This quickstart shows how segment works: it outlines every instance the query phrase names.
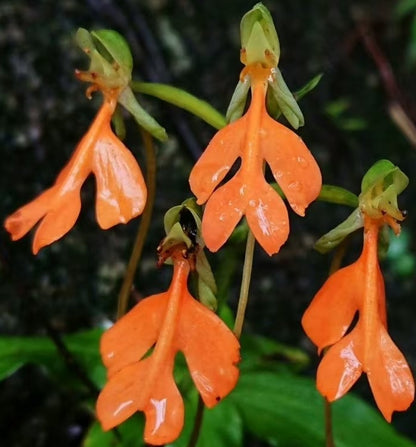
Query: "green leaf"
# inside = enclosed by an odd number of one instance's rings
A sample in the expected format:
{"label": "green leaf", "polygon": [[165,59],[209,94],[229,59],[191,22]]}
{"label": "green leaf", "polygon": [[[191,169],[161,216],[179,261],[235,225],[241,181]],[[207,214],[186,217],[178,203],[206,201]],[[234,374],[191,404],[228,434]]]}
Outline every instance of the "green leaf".
{"label": "green leaf", "polygon": [[401,18],[411,13],[416,13],[416,0],[402,0],[397,3],[397,4],[395,12],[397,16],[397,17]]}
{"label": "green leaf", "polygon": [[283,365],[286,368],[290,368],[294,371],[298,371],[305,368],[310,362],[308,355],[302,350],[296,347],[291,346],[279,343],[272,339],[256,335],[243,335],[241,342],[243,355],[241,365],[240,363],[241,374],[246,374],[246,372],[261,369],[266,370],[281,369]]}
{"label": "green leaf", "polygon": [[226,125],[227,123],[224,116],[220,113],[207,102],[198,98],[183,90],[166,84],[137,82],[133,81],[130,85],[134,92],[151,95],[185,110],[202,119],[216,129],[220,129]]}
{"label": "green leaf", "polygon": [[[248,372],[241,376],[237,387],[227,399],[233,402],[241,413],[245,429],[262,439],[268,441],[274,445],[280,445],[286,447],[313,447],[325,445],[324,418],[323,399],[316,390],[314,380],[287,374],[275,374],[268,372]],[[350,394],[333,404],[333,422],[335,442],[336,447],[357,447],[357,434],[359,434],[359,445],[369,447],[415,447],[413,443],[400,435],[375,410],[358,398]]]}
{"label": "green leaf", "polygon": [[338,186],[323,184],[317,200],[330,203],[345,205],[355,208],[358,207],[358,197],[351,192]]}
{"label": "green leaf", "polygon": [[300,89],[295,92],[294,91],[294,96],[296,99],[298,101],[315,88],[319,83],[323,75],[323,73],[321,73],[315,76],[309,81]]}
{"label": "green leaf", "polygon": [[[8,337],[4,336],[0,338],[0,380],[3,380],[11,375],[22,366],[28,363],[40,365],[44,367],[58,380],[63,379],[68,380],[69,372],[63,360],[61,355],[57,350],[53,342],[48,337]],[[99,342],[102,332],[101,328],[74,334],[63,337],[63,341],[70,352],[88,374],[89,378],[100,388],[104,383],[106,374],[100,358],[99,347]]]}
{"label": "green leaf", "polygon": [[[204,408],[202,424],[198,441],[195,447],[238,447],[242,446],[243,436],[243,432],[242,419],[238,410],[232,402],[226,398],[212,409]],[[169,444],[165,447],[187,447],[194,425],[198,398],[197,394],[194,390],[185,401],[185,423],[184,428],[178,440],[171,444]]]}
{"label": "green leaf", "polygon": [[82,445],[84,447],[141,447],[146,445],[143,439],[144,422],[144,418],[142,414],[136,414],[130,418],[114,430],[104,432],[99,422],[94,422],[89,429]]}

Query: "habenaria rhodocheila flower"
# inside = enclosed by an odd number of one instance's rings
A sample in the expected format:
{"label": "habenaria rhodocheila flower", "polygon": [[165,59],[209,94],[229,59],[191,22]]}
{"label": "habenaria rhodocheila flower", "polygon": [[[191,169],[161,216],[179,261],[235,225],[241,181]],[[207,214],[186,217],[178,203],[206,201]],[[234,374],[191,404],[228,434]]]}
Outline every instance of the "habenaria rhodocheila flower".
{"label": "habenaria rhodocheila flower", "polygon": [[[397,196],[407,184],[407,178],[389,162],[380,161],[363,181],[363,191],[360,197],[360,208],[364,229],[364,237],[363,250],[358,260],[351,265],[343,268],[332,274],[315,296],[303,317],[302,324],[306,333],[317,346],[320,353],[324,348],[329,347],[320,364],[317,373],[317,388],[330,402],[344,396],[364,371],[367,375],[376,403],[386,420],[390,422],[393,412],[406,410],[414,399],[414,381],[409,367],[403,355],[391,339],[387,331],[387,325],[384,282],[378,261],[378,249],[379,229],[387,223],[398,233],[401,228],[397,221],[404,217],[397,207]],[[336,231],[346,231],[340,226],[327,235],[323,243],[328,243],[330,238],[336,239]],[[357,312],[358,321],[351,331],[347,333]],[[378,167],[384,169],[381,174],[377,174]]]}
{"label": "habenaria rhodocheila flower", "polygon": [[[251,85],[251,103],[245,115],[218,131],[190,173],[190,186],[200,205],[207,202],[202,221],[202,234],[208,249],[217,251],[226,241],[244,214],[257,240],[269,255],[277,252],[287,239],[289,232],[288,212],[282,199],[266,181],[264,175],[265,161],[268,165],[275,179],[284,193],[292,209],[298,214],[303,216],[306,208],[319,194],[321,187],[321,176],[319,168],[308,149],[298,135],[269,116],[266,107],[266,98],[284,113],[295,127],[303,124],[303,117],[295,100],[286,86],[276,66],[279,55],[279,44],[271,17],[263,5],[259,4],[244,16],[241,24],[242,44],[242,62],[246,65],[240,76],[241,81],[232,100],[228,115],[232,119],[236,116],[241,116],[248,90]],[[224,186],[220,184],[239,157],[242,163],[237,173]]]}
{"label": "habenaria rhodocheila flower", "polygon": [[[125,223],[143,212],[146,201],[147,191],[141,170],[132,154],[113,132],[110,123],[118,101],[130,110],[138,106],[128,86],[131,78],[132,65],[130,52],[126,43],[116,32],[105,30],[89,34],[86,30],[80,29],[77,34],[78,43],[91,59],[90,71],[75,73],[79,79],[93,83],[86,92],[89,98],[92,91],[99,90],[103,93],[103,102],[92,124],[79,143],[71,158],[59,175],[53,185],[28,204],[20,208],[5,220],[5,227],[14,241],[20,239],[37,223],[41,221],[36,231],[33,243],[34,255],[43,247],[59,239],[70,230],[77,220],[81,207],[80,190],[87,177],[93,172],[96,180],[96,217],[101,228],[106,229],[120,223]],[[99,53],[95,47],[93,37],[106,48],[107,56],[113,58],[110,62]],[[157,131],[157,123],[152,122]],[[135,119],[140,121],[136,112]]]}
{"label": "habenaria rhodocheila flower", "polygon": [[159,255],[162,262],[169,257],[173,263],[173,275],[170,287],[166,292],[145,298],[103,335],[101,343],[101,354],[108,371],[108,381],[97,400],[97,416],[105,430],[110,429],[121,423],[137,411],[144,411],[146,419],[144,438],[147,443],[158,445],[172,442],[180,435],[184,422],[184,404],[173,377],[174,358],[179,350],[183,353],[193,381],[207,407],[214,407],[235,387],[239,373],[236,365],[239,361],[239,343],[233,333],[214,312],[192,297],[187,288],[188,277],[191,269],[198,265],[197,252],[200,248],[183,235],[179,237],[187,242],[172,243],[181,229],[177,226],[164,241],[159,249]]}

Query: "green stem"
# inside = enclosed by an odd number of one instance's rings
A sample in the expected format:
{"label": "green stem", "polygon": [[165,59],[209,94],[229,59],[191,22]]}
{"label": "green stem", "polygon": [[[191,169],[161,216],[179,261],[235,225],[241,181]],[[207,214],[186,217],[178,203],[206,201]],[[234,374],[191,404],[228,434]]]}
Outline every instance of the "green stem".
{"label": "green stem", "polygon": [[242,331],[248,299],[252,268],[255,243],[255,239],[253,233],[249,229],[247,238],[245,255],[242,278],[240,293],[236,317],[233,331],[237,338],[240,338]]}
{"label": "green stem", "polygon": [[147,185],[148,193],[146,205],[142,216],[137,234],[122,285],[118,298],[117,319],[119,319],[127,312],[128,303],[132,288],[134,277],[142,252],[147,233],[150,225],[154,205],[156,186],[156,159],[152,136],[146,131],[142,129],[141,132],[144,144],[146,157],[146,165]]}
{"label": "green stem", "polygon": [[185,110],[202,119],[216,129],[220,129],[227,124],[224,116],[214,108],[207,102],[198,98],[187,92],[181,89],[168,85],[156,83],[149,83],[133,81],[129,84],[133,91],[153,96],[170,103]]}

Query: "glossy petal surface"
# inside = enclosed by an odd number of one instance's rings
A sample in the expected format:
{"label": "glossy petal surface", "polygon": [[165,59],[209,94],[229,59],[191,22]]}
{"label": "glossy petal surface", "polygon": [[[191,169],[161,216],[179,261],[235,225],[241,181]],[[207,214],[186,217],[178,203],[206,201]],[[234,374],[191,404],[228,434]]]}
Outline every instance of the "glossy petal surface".
{"label": "glossy petal surface", "polygon": [[78,145],[67,165],[62,169],[53,186],[26,205],[22,207],[6,219],[4,225],[13,240],[21,239],[37,222],[41,221],[36,231],[33,243],[33,253],[37,254],[39,250],[64,236],[73,226],[78,218],[81,206],[80,195],[80,190],[84,182],[91,172],[95,174],[97,182],[97,218],[101,228],[107,228],[118,223],[125,222],[141,213],[144,207],[146,199],[146,187],[140,169],[131,153],[113,133],[110,127],[110,120],[116,104],[116,98],[106,98],[92,124]]}
{"label": "glossy petal surface", "polygon": [[326,347],[336,343],[344,335],[351,324],[354,316],[359,308],[361,296],[363,292],[363,287],[362,276],[358,265],[355,263],[350,266],[342,268],[330,276],[323,286],[318,292],[305,312],[302,318],[302,325],[304,330],[308,336],[318,348],[319,351]]}
{"label": "glossy petal surface", "polygon": [[[361,255],[355,263],[338,271],[330,277],[318,293],[305,313],[302,322],[305,331],[321,351],[325,346],[332,345],[324,355],[317,372],[317,389],[330,401],[335,400],[347,393],[362,373],[366,373],[377,405],[385,418],[390,423],[393,411],[402,411],[408,408],[414,398],[414,380],[405,358],[389,337],[386,326],[385,291],[383,278],[378,262],[378,231],[382,222],[364,216],[364,247]],[[358,322],[351,332],[344,337],[356,311],[360,312]]]}
{"label": "glossy petal surface", "polygon": [[221,319],[209,309],[194,299],[189,295],[183,302],[180,319],[177,330],[177,338],[175,344],[184,354],[193,380],[206,405],[211,408],[217,404],[235,386],[240,372],[236,366],[240,359],[238,341],[234,335]]}
{"label": "glossy petal surface", "polygon": [[362,342],[358,326],[352,332],[330,348],[323,358],[318,368],[317,375],[317,388],[321,394],[330,401],[336,400],[348,392],[361,375],[363,366],[360,358],[362,358]]}
{"label": "glossy petal surface", "polygon": [[147,191],[143,176],[136,160],[131,153],[117,137],[112,132],[109,126],[105,130],[96,143],[94,149],[92,168],[96,178],[97,185],[96,208],[97,220],[102,229],[107,229],[119,223],[125,223],[142,213],[146,202]]}
{"label": "glossy petal surface", "polygon": [[189,262],[179,254],[174,261],[174,275],[168,291],[164,293],[145,298],[103,335],[101,350],[103,361],[108,369],[108,381],[101,393],[97,402],[97,416],[106,430],[118,425],[137,411],[143,411],[146,417],[145,432],[145,442],[156,445],[166,444],[174,441],[179,435],[183,426],[184,410],[183,402],[173,378],[174,359],[178,351],[183,352],[190,370],[191,375],[206,404],[211,407],[215,405],[235,387],[238,377],[239,343],[229,328],[210,310],[195,300],[188,292],[187,283],[189,272]]}
{"label": "glossy petal surface", "polygon": [[387,421],[391,422],[391,419],[393,411],[404,411],[409,407],[414,398],[414,382],[412,374],[404,356],[393,342],[384,327],[380,324],[376,343],[366,366],[368,379],[375,399],[378,407]]}
{"label": "glossy petal surface", "polygon": [[[191,172],[190,179],[191,190],[196,196],[199,204],[207,203],[203,217],[202,235],[207,246],[212,251],[217,251],[226,241],[244,213],[256,239],[269,255],[276,253],[287,239],[289,232],[288,213],[280,198],[264,181],[264,171],[265,161],[269,164],[276,180],[282,188],[293,210],[300,215],[304,215],[305,209],[319,194],[321,187],[321,176],[319,168],[306,146],[296,134],[271,118],[267,113],[265,103],[268,81],[272,71],[255,64],[244,69],[244,75],[251,79],[252,100],[249,108],[244,116],[219,131],[213,138]],[[237,174],[224,185],[219,185],[237,158],[241,158],[241,166]]]}

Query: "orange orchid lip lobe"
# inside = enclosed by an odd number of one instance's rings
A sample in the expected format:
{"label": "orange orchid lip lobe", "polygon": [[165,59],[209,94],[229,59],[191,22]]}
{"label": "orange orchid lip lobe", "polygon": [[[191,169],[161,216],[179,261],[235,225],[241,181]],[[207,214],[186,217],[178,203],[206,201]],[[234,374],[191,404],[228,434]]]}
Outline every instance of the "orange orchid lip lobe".
{"label": "orange orchid lip lobe", "polygon": [[[321,394],[331,401],[338,399],[348,392],[364,371],[367,375],[376,403],[386,420],[390,422],[393,412],[407,410],[414,398],[414,380],[409,367],[403,355],[390,338],[387,332],[384,280],[378,263],[377,246],[380,222],[365,216],[364,225],[364,247],[360,258],[352,265],[345,267],[331,275],[315,297],[302,318],[302,325],[307,335],[317,346],[320,353],[326,347],[330,347],[320,363],[317,374],[317,387]],[[346,335],[357,310],[359,314],[358,324]]]}
{"label": "orange orchid lip lobe", "polygon": [[[303,216],[306,208],[319,194],[321,187],[321,175],[318,165],[299,136],[270,117],[267,112],[265,103],[268,81],[272,71],[257,64],[243,69],[251,78],[252,100],[249,108],[244,116],[219,131],[211,141],[205,151],[192,170],[189,180],[191,189],[198,199],[198,205],[207,202],[202,221],[202,234],[208,248],[212,251],[217,251],[226,241],[244,214],[257,240],[269,255],[276,253],[285,242],[289,233],[288,213],[282,199],[264,179],[264,161],[268,163],[275,179],[285,194],[292,209],[298,214]],[[240,156],[242,166],[232,179],[214,191]]]}
{"label": "orange orchid lip lobe", "polygon": [[89,173],[94,173],[97,185],[96,202],[96,212],[97,220],[101,228],[106,229],[118,223],[125,223],[143,212],[146,201],[147,191],[141,170],[132,154],[111,130],[110,121],[117,103],[116,96],[107,94],[102,105],[91,126],[79,143],[69,162],[60,173],[53,186],[45,191],[31,202],[20,208],[5,220],[5,227],[14,241],[22,238],[40,220],[33,242],[33,253],[37,254],[41,248],[59,239],[69,231],[76,222],[81,209],[80,190]]}
{"label": "orange orchid lip lobe", "polygon": [[192,379],[207,407],[213,407],[234,388],[238,379],[239,372],[236,366],[240,359],[238,341],[232,332],[216,314],[194,299],[188,291],[187,286],[189,271],[189,262],[179,254],[174,254],[174,271],[171,285],[167,292],[145,298],[103,335],[101,345],[101,352],[104,363],[108,370],[108,381],[97,400],[97,416],[105,430],[111,429],[125,420],[137,411],[144,411],[146,417],[145,434],[145,442],[156,445],[173,442],[179,435],[183,427],[184,407],[182,399],[173,378],[173,369],[175,356],[178,351],[183,351]]}

